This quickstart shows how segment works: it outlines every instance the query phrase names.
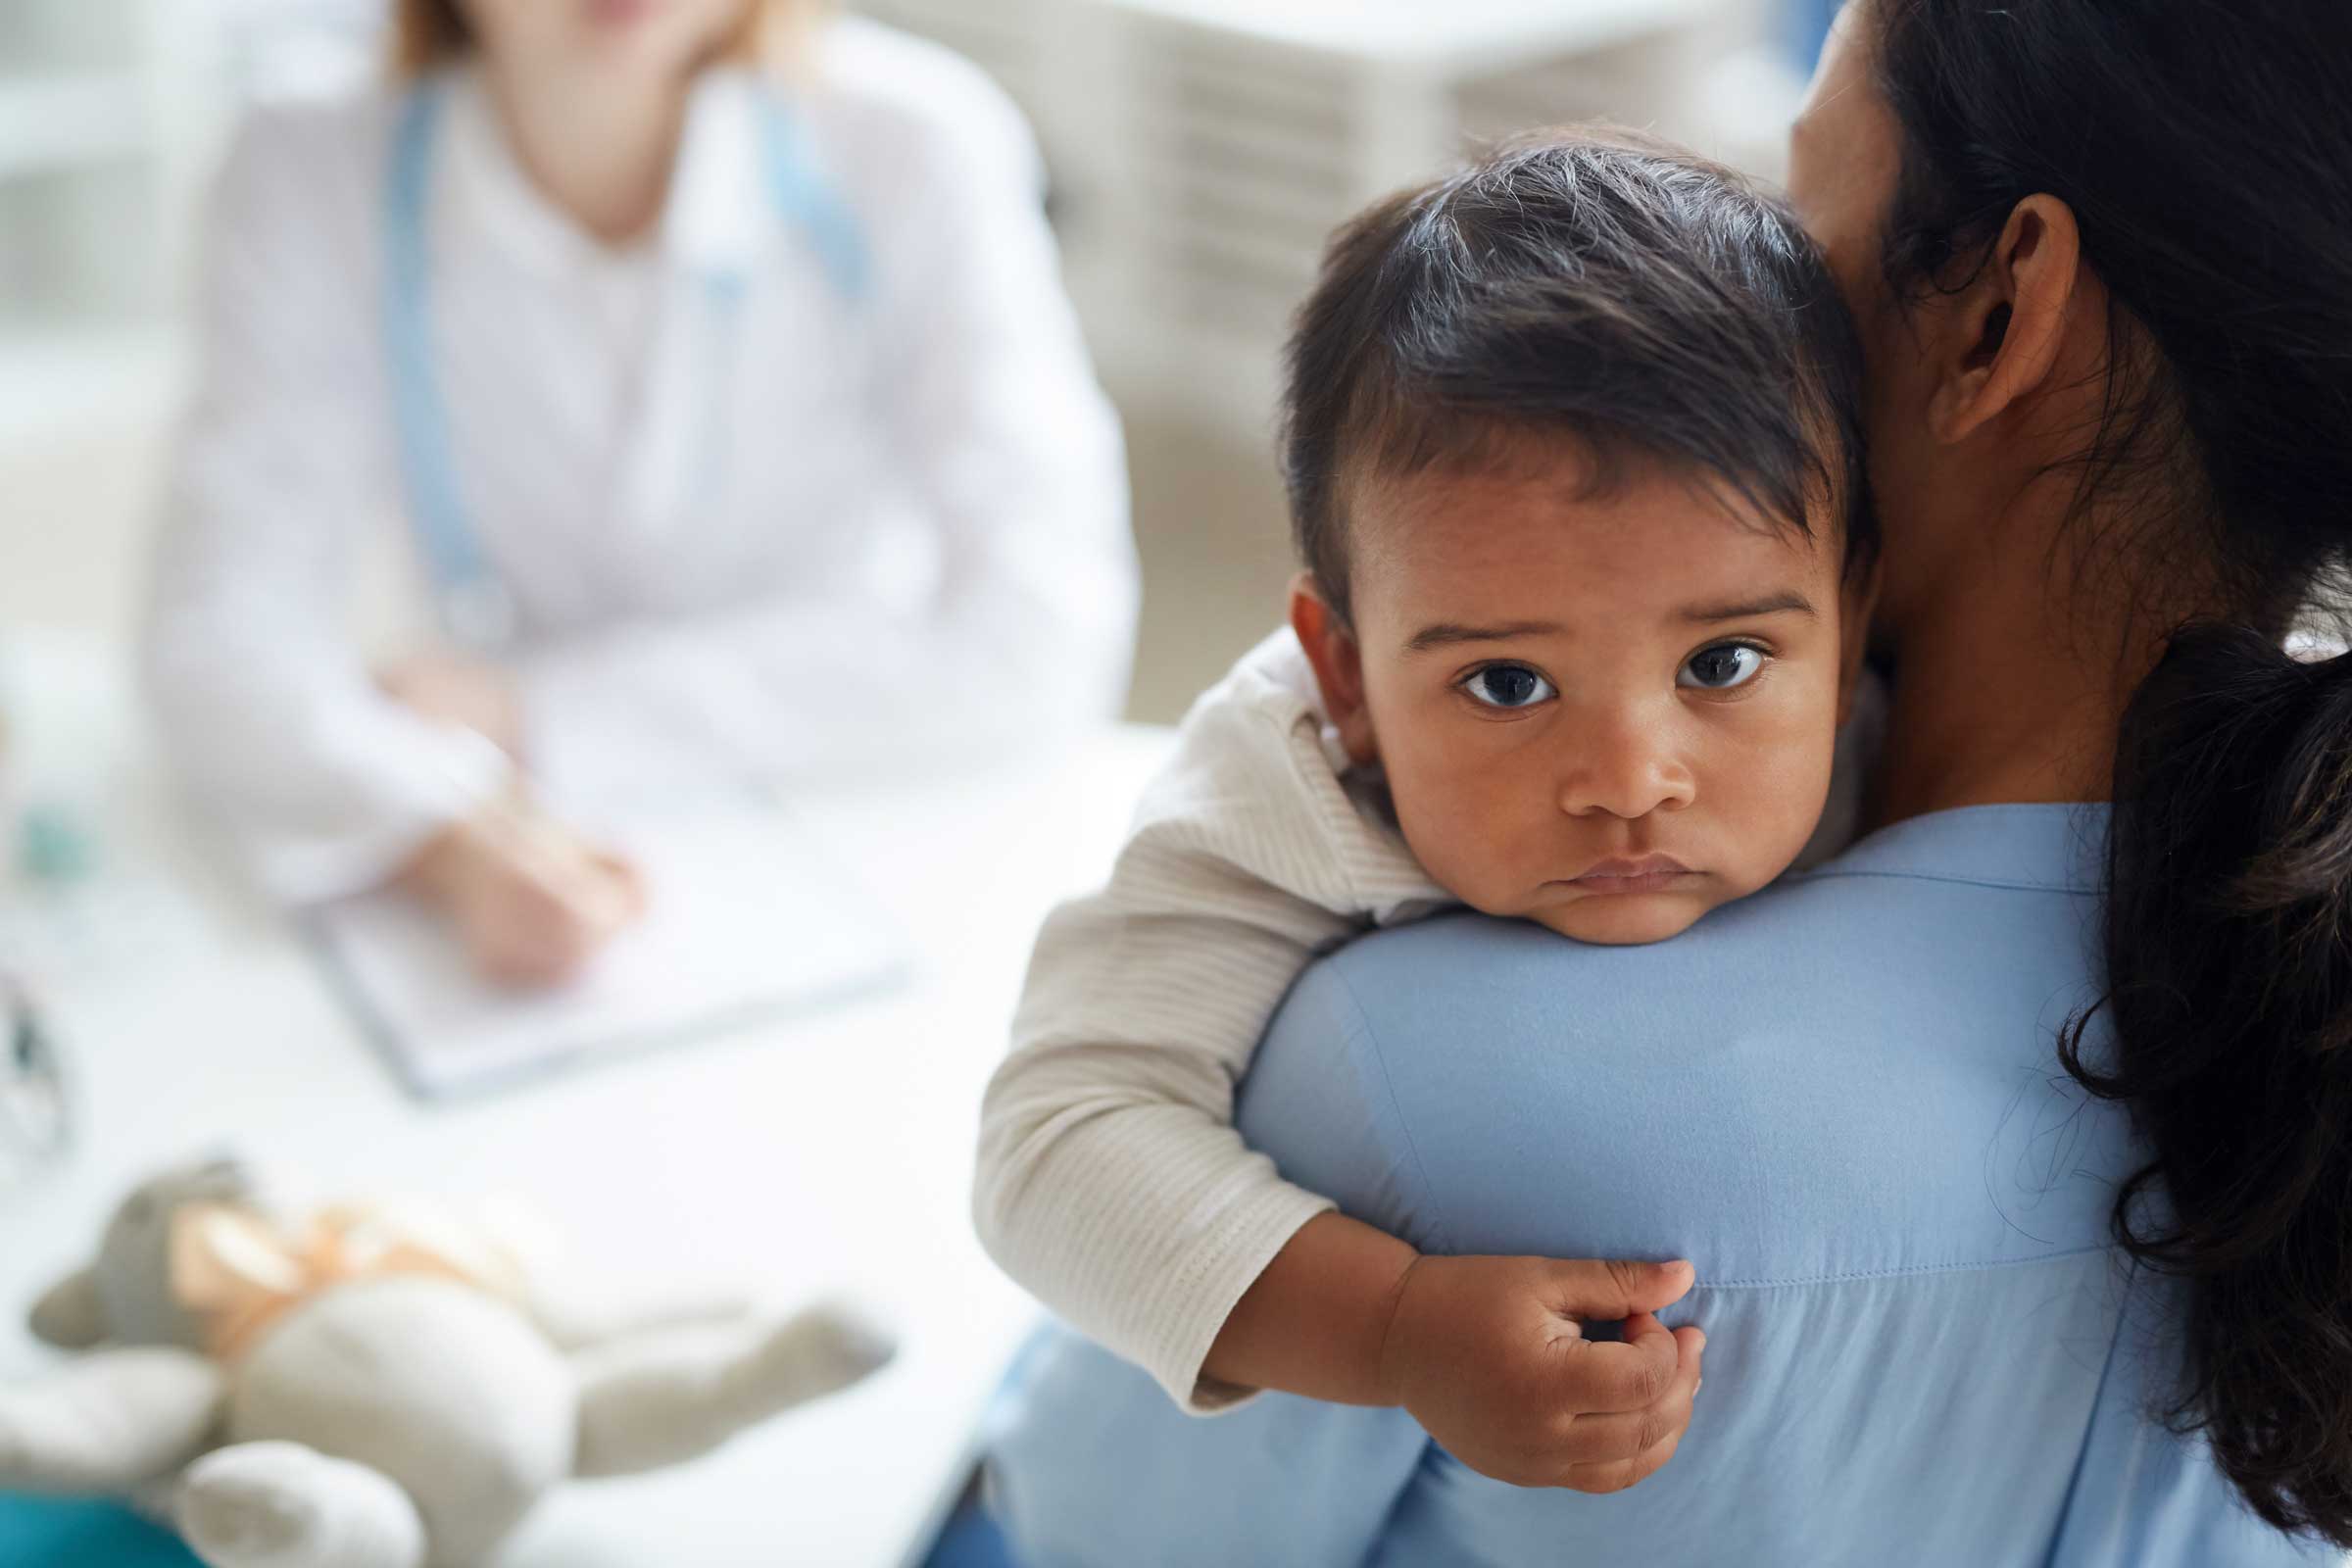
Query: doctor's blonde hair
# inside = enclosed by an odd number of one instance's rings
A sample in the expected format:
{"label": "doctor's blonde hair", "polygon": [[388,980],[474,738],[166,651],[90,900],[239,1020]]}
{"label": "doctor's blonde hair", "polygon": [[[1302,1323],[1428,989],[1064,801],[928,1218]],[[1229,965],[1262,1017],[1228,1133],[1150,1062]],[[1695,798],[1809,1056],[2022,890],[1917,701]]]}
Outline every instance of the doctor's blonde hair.
{"label": "doctor's blonde hair", "polygon": [[[398,77],[412,77],[470,54],[476,46],[473,30],[457,0],[393,0],[391,67]],[[837,9],[836,0],[744,0],[742,15],[713,57],[739,61],[788,61],[794,59],[809,34]]]}

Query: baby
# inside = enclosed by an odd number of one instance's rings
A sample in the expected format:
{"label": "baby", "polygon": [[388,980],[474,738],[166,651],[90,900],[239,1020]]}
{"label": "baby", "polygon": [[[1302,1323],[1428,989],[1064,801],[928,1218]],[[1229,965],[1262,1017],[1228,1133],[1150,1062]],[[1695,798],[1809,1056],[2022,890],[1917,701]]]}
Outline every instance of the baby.
{"label": "baby", "polygon": [[[1621,1485],[1644,1470],[1577,1477],[1569,1418],[1655,1402],[1665,1379],[1591,1391],[1535,1378],[1582,1315],[1642,1319],[1689,1288],[1685,1265],[1634,1272],[1617,1302],[1571,1300],[1535,1260],[1422,1259],[1281,1178],[1232,1128],[1233,1090],[1284,992],[1310,959],[1362,933],[1454,906],[1533,920],[1585,943],[1659,942],[1851,836],[1855,789],[1834,758],[1858,686],[1874,554],[1857,433],[1860,371],[1849,323],[1816,252],[1788,216],[1725,172],[1664,147],[1612,137],[1554,135],[1506,146],[1461,173],[1379,204],[1337,235],[1289,347],[1284,459],[1301,572],[1285,628],[1252,651],[1194,707],[1103,890],[1057,909],[1040,935],[1008,1055],[986,1097],[974,1207],[983,1240],[1004,1269],[1075,1326],[1146,1368],[1189,1410],[1213,1410],[1267,1383],[1325,1397],[1404,1403],[1463,1459],[1504,1479]],[[1396,1271],[1376,1323],[1318,1320],[1308,1303],[1365,1269]],[[1281,1289],[1303,1317],[1236,1312]],[[1696,1331],[1688,1329],[1679,1374],[1695,1384]]]}

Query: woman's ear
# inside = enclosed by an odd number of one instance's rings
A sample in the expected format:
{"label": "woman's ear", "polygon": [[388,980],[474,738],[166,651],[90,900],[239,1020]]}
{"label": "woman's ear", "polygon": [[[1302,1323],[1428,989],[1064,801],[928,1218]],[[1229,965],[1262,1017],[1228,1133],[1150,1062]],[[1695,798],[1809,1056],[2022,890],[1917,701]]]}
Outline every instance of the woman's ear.
{"label": "woman's ear", "polygon": [[1320,594],[1310,573],[1300,573],[1293,582],[1291,596],[1291,624],[1314,670],[1326,712],[1352,763],[1361,766],[1378,760],[1378,749],[1366,701],[1360,649],[1350,629]]}
{"label": "woman's ear", "polygon": [[1838,706],[1838,724],[1840,729],[1850,720],[1866,662],[1870,627],[1881,586],[1882,572],[1879,561],[1875,557],[1865,565],[1847,568],[1840,592],[1840,670]]}
{"label": "woman's ear", "polygon": [[1958,444],[2045,386],[2057,367],[2074,307],[2082,297],[2080,233],[2071,208],[2051,195],[2035,194],[2018,203],[1976,277],[1946,303],[1950,351],[1929,408],[1931,427],[1944,443]]}

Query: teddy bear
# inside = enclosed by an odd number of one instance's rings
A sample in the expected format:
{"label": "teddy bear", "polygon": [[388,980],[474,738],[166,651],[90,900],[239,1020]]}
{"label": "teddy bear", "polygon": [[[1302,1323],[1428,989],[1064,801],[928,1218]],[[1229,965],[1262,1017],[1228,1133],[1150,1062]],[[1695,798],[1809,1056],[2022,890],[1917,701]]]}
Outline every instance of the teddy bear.
{"label": "teddy bear", "polygon": [[785,1409],[850,1386],[890,1359],[890,1341],[851,1309],[820,1304],[781,1318],[721,1301],[596,1318],[549,1289],[542,1260],[505,1229],[426,1208],[334,1207],[289,1224],[242,1162],[212,1158],[156,1175],[121,1202],[92,1262],[53,1286],[31,1309],[35,1337],[82,1355],[0,1393],[0,1490],[118,1496],[170,1521],[211,1568],[472,1568],[489,1561],[542,1496],[563,1480],[640,1473],[692,1458]]}

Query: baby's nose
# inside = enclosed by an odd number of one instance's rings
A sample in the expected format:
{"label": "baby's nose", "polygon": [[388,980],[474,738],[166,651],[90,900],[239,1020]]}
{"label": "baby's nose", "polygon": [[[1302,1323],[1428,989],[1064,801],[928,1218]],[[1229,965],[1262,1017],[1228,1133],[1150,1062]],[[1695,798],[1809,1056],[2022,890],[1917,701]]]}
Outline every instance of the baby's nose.
{"label": "baby's nose", "polygon": [[1572,749],[1559,785],[1559,808],[1570,816],[1605,815],[1632,820],[1661,809],[1677,809],[1691,804],[1695,785],[1690,770],[1681,762],[1659,726],[1636,713],[1626,713],[1593,725],[1570,742]]}

